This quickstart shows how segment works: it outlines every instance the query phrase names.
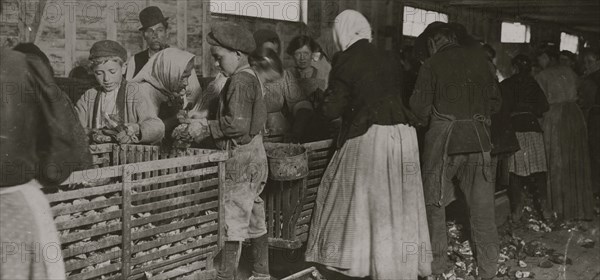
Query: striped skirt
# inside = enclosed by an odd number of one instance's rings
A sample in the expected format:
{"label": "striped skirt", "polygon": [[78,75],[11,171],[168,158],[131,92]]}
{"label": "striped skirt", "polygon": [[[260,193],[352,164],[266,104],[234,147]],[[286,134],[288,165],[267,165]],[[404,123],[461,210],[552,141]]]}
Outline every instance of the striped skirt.
{"label": "striped skirt", "polygon": [[508,164],[509,172],[521,176],[528,176],[532,174],[547,171],[547,162],[546,158],[543,134],[538,132],[516,132],[517,139],[521,148],[521,149],[509,157]]}
{"label": "striped skirt", "polygon": [[348,140],[341,149],[336,152],[325,173],[318,191],[306,253],[306,260],[324,265],[335,271],[353,277],[364,277],[369,276],[373,279],[415,279],[419,276],[428,276],[431,272],[431,254],[427,253],[431,248],[425,207],[416,133],[414,128],[405,125],[385,126],[373,125],[365,135]]}

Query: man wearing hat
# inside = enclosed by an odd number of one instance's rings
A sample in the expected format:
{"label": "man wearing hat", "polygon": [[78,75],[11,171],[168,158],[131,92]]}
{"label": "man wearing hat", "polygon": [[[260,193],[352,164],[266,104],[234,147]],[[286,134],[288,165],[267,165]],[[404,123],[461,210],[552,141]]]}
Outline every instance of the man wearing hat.
{"label": "man wearing hat", "polygon": [[136,54],[127,62],[127,67],[126,78],[128,81],[134,78],[137,74],[154,54],[168,47],[168,17],[164,17],[162,12],[157,6],[149,6],[142,10],[139,15],[139,19],[142,25],[139,29],[142,33],[142,35],[149,48]]}
{"label": "man wearing hat", "polygon": [[127,82],[123,78],[123,65],[126,58],[126,50],[117,42],[109,40],[104,40],[95,43],[91,48],[89,58],[98,86],[87,90],[76,104],[76,111],[80,121],[90,137],[92,143],[105,143],[109,142],[153,144],[160,142],[164,134],[164,124],[155,114],[149,97],[140,92],[136,86],[127,86]]}
{"label": "man wearing hat", "polygon": [[[140,30],[149,48],[140,52],[131,57],[127,62],[125,77],[127,81],[131,81],[140,71],[153,55],[162,50],[169,47],[168,43],[168,17],[164,17],[162,12],[157,6],[149,6],[142,10],[139,15],[139,18],[142,25]],[[188,81],[187,94],[186,98],[191,107],[196,102],[201,89],[195,70],[193,69]]]}
{"label": "man wearing hat", "polygon": [[266,125],[267,111],[259,79],[248,63],[248,54],[256,48],[252,32],[232,22],[224,22],[213,25],[206,41],[211,45],[211,53],[215,60],[215,65],[227,79],[219,97],[219,105],[216,120],[209,120],[207,124],[201,128],[201,137],[212,137],[219,148],[230,150],[230,158],[226,163],[226,174],[224,200],[225,224],[225,244],[221,254],[221,260],[218,270],[217,279],[235,279],[241,251],[241,241],[249,239],[251,243],[252,279],[269,280],[268,257],[268,240],[265,219],[264,203],[259,196],[267,181],[267,161],[261,133]]}
{"label": "man wearing hat", "polygon": [[476,254],[479,276],[484,279],[491,279],[496,275],[497,267],[499,239],[495,223],[494,202],[495,185],[494,171],[494,163],[491,157],[492,143],[490,135],[490,116],[501,109],[501,97],[497,82],[485,56],[480,50],[459,45],[454,28],[448,24],[436,22],[429,25],[423,38],[430,56],[420,68],[414,92],[410,99],[411,110],[429,126],[424,138],[422,162],[423,185],[434,260],[432,270],[434,274],[442,274],[446,268],[447,246],[445,207],[454,199],[455,184],[464,194],[468,208],[474,248]]}

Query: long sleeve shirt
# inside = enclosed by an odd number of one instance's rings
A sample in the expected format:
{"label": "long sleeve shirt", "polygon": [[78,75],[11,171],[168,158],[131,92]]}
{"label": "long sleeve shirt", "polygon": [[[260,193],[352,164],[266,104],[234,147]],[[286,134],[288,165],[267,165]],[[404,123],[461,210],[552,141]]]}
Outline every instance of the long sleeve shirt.
{"label": "long sleeve shirt", "polygon": [[[165,124],[157,117],[157,110],[150,100],[148,90],[153,89],[149,86],[145,88],[143,84],[133,83],[127,83],[123,81],[119,89],[116,104],[116,110],[125,123],[135,123],[139,125],[140,129],[140,143],[145,144],[155,144],[160,142],[164,136],[165,132]],[[98,89],[93,88],[85,92],[76,104],[75,108],[80,121],[83,127],[89,129],[100,128],[96,126],[98,115],[101,96]]]}
{"label": "long sleeve shirt", "polygon": [[225,148],[227,142],[233,142],[236,144],[241,145],[249,143],[253,137],[259,134],[264,130],[267,118],[267,110],[260,82],[256,76],[248,72],[249,67],[245,67],[240,69],[229,78],[224,87],[220,96],[219,103],[219,107],[216,120],[209,121],[209,126],[212,137],[220,148]]}

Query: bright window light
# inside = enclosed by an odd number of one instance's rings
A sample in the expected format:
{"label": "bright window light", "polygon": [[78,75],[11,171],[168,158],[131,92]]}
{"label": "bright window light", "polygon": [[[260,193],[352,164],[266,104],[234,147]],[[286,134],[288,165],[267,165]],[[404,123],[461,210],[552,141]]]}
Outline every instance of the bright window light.
{"label": "bright window light", "polygon": [[576,35],[572,35],[567,33],[561,32],[561,35],[560,50],[567,50],[573,53],[578,53],[578,49],[579,39]]}
{"label": "bright window light", "polygon": [[299,22],[299,21],[307,23],[308,4],[308,0],[283,0],[261,1],[233,0],[210,0],[210,9],[211,13],[220,14],[226,14],[264,18],[274,20],[282,20],[286,21]]}
{"label": "bright window light", "polygon": [[522,24],[518,22],[502,22],[501,39],[501,43],[529,43],[531,35],[530,32],[530,26]]}
{"label": "bright window light", "polygon": [[420,35],[424,30],[426,26],[435,21],[448,22],[448,15],[443,13],[406,6],[405,5],[404,10],[403,35],[408,36],[416,37]]}

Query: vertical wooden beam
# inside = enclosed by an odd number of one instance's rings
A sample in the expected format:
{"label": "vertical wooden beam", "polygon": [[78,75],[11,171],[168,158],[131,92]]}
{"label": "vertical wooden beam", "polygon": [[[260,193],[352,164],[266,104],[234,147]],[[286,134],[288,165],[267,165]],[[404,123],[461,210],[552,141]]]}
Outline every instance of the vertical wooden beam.
{"label": "vertical wooden beam", "polygon": [[183,50],[187,49],[187,14],[188,0],[177,0],[177,11],[176,15],[177,25],[177,42],[178,48]]}
{"label": "vertical wooden beam", "polygon": [[122,279],[126,279],[130,276],[131,270],[132,240],[131,239],[131,194],[132,178],[134,167],[133,165],[123,165],[122,190],[122,214],[123,212],[122,221],[122,254],[121,258],[122,268]]}
{"label": "vertical wooden beam", "polygon": [[202,59],[203,57],[202,66],[202,76],[207,77],[211,75],[212,67],[212,58],[210,52],[210,47],[206,41],[206,37],[210,31],[211,18],[210,7],[210,0],[202,0],[202,41]]}
{"label": "vertical wooden beam", "polygon": [[[386,29],[389,27],[396,26],[394,23],[394,10],[395,2],[397,1],[389,1],[385,4],[386,6]],[[388,35],[385,40],[385,49],[390,51],[393,47],[395,34],[388,34]]]}
{"label": "vertical wooden beam", "polygon": [[42,28],[40,28],[47,1],[45,0],[40,0],[36,9],[35,12],[34,20],[31,26],[32,30],[31,33],[35,37],[29,39],[30,42],[36,42],[37,39],[41,33],[40,30]]}
{"label": "vertical wooden beam", "polygon": [[397,36],[397,43],[399,47],[403,47],[403,28],[405,19],[404,18],[404,8],[405,6],[403,2],[398,1],[397,6],[396,5],[397,9],[396,16],[397,14],[395,25],[397,28],[395,36]]}
{"label": "vertical wooden beam", "polygon": [[[106,30],[107,34],[107,39],[110,40],[117,41],[117,20],[118,20],[116,16],[118,12],[116,10],[118,6],[119,5],[114,5],[114,9],[111,9],[110,6],[115,3],[114,0],[105,0],[105,6],[103,10],[105,11],[104,17],[105,17]],[[110,15],[110,14],[112,10],[113,15]]]}
{"label": "vertical wooden beam", "polygon": [[218,205],[219,205],[218,213],[219,217],[218,224],[219,224],[218,231],[218,249],[222,249],[224,244],[225,226],[224,203],[224,195],[226,175],[226,170],[225,161],[223,161],[218,163],[218,174],[219,178],[218,195],[219,201]]}
{"label": "vertical wooden beam", "polygon": [[67,77],[73,66],[75,62],[76,38],[76,23],[77,21],[76,16],[76,12],[73,8],[73,10],[69,7],[64,15],[65,35],[65,55],[64,59],[65,73]]}

